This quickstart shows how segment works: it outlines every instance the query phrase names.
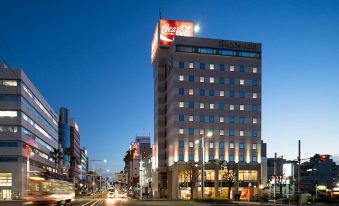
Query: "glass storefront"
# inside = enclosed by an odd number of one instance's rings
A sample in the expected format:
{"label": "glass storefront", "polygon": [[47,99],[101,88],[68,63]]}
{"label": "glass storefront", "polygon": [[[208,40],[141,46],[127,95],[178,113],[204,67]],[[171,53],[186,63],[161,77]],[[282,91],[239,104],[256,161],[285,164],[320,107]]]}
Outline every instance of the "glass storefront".
{"label": "glass storefront", "polygon": [[0,173],[0,199],[5,200],[12,199],[12,193],[11,189],[12,185],[12,173]]}

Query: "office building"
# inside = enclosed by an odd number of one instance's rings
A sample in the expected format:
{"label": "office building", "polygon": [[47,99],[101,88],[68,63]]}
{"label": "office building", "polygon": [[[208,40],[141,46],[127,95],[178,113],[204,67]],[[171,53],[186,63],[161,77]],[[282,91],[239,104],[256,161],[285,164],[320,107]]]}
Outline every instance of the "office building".
{"label": "office building", "polygon": [[71,181],[75,183],[79,183],[80,173],[80,169],[79,167],[81,163],[80,154],[80,138],[79,129],[77,124],[75,120],[70,116],[70,112],[67,108],[61,107],[59,114],[59,142],[61,146],[63,153],[63,174]]}
{"label": "office building", "polygon": [[11,69],[2,64],[0,67],[0,199],[22,199],[26,197],[27,185],[28,179],[30,172],[48,170],[51,172],[57,172],[56,162],[50,157],[50,153],[58,148],[58,117],[51,107],[31,81],[22,69]]}
{"label": "office building", "polygon": [[[258,189],[261,182],[261,167],[262,157],[265,157],[266,146],[261,139],[261,44],[257,43],[194,37],[194,23],[160,19],[157,25],[152,42],[152,52],[151,59],[153,67],[154,87],[154,132],[156,176],[153,180],[152,190],[155,197],[174,199],[184,199],[201,196],[201,176],[195,185],[192,194],[190,188],[192,181],[187,184],[187,167],[194,167],[202,168],[202,154],[205,158],[205,180],[204,197],[223,197],[228,198],[233,194],[240,192],[243,200],[258,193]],[[235,182],[224,182],[225,171],[216,168],[215,163],[221,160],[228,163],[227,167],[237,171]],[[203,152],[201,148],[202,136],[205,141]],[[209,137],[211,131],[213,136]]]}

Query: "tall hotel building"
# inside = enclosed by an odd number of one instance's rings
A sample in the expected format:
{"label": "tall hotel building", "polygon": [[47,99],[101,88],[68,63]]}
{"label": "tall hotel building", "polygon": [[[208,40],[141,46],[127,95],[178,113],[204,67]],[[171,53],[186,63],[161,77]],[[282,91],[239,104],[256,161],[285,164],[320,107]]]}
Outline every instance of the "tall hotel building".
{"label": "tall hotel building", "polygon": [[[262,183],[261,172],[262,160],[266,155],[266,146],[261,139],[261,43],[256,43],[194,37],[193,23],[162,19],[158,21],[152,43],[152,59],[154,82],[154,125],[155,145],[154,152],[155,159],[154,166],[156,172],[153,177],[152,188],[154,197],[173,199],[185,199],[191,197],[189,171],[194,167],[201,170],[201,156],[205,155],[205,183],[204,196],[229,198],[229,194],[241,193],[241,198],[249,198],[257,193]],[[225,169],[227,165],[237,172],[236,177],[233,183],[225,182]],[[201,174],[192,192],[194,198],[201,196]],[[216,167],[215,160],[224,160],[225,167]],[[205,140],[204,151],[201,150],[202,136]],[[211,137],[207,137],[208,132],[214,133]]]}
{"label": "tall hotel building", "polygon": [[[27,179],[29,172],[36,171],[48,170],[52,172],[56,172],[54,160],[50,158],[49,153],[58,148],[58,117],[56,114],[26,75],[21,69],[9,69],[6,65],[0,64],[0,199],[21,199],[25,197],[25,192],[27,188]],[[29,168],[26,164],[29,163]]]}

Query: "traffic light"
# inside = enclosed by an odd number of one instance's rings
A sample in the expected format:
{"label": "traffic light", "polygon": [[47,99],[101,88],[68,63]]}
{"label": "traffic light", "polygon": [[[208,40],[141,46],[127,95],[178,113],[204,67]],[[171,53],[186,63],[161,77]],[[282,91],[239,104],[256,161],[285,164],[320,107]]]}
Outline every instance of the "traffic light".
{"label": "traffic light", "polygon": [[325,161],[328,157],[330,155],[325,155],[321,154],[323,155],[316,154],[312,157],[316,160],[319,161]]}

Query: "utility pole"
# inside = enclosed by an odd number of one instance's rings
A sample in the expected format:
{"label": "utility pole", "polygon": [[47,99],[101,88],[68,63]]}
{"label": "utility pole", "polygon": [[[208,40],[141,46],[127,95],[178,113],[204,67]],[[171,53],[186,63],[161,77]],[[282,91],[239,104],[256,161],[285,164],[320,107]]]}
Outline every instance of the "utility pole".
{"label": "utility pole", "polygon": [[276,172],[277,168],[277,162],[276,164],[277,158],[277,153],[275,153],[274,156],[274,186],[273,191],[274,195],[273,193],[274,202],[276,202],[276,184],[277,170]]}
{"label": "utility pole", "polygon": [[301,140],[298,140],[298,188],[297,186],[298,195],[300,195],[301,181]]}

